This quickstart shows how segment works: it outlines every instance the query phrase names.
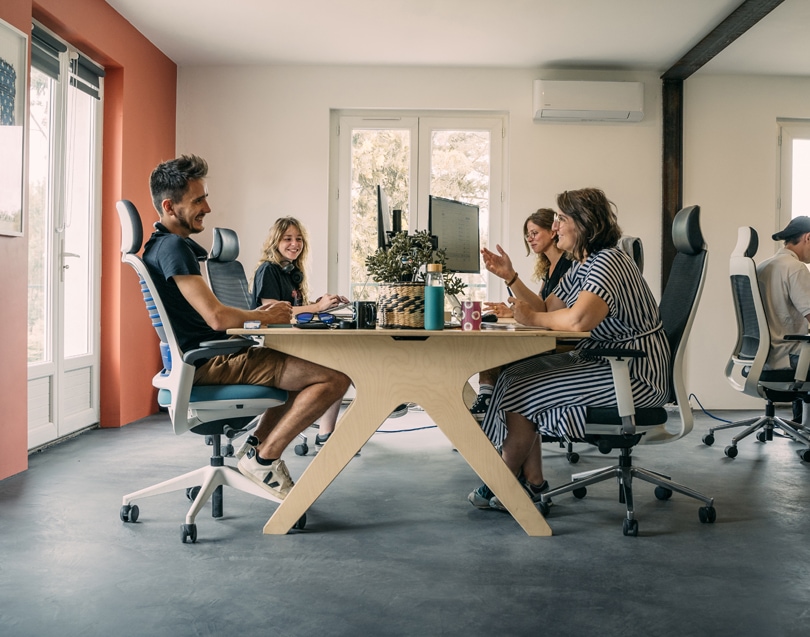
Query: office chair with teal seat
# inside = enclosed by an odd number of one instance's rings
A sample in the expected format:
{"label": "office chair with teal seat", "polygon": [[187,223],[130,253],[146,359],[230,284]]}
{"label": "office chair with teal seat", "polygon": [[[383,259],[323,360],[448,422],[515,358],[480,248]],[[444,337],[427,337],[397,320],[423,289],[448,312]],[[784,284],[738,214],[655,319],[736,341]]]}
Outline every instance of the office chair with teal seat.
{"label": "office chair with teal seat", "polygon": [[673,442],[688,434],[693,428],[693,418],[683,377],[683,367],[686,344],[704,284],[707,266],[707,253],[699,223],[699,206],[691,206],[681,210],[673,220],[672,237],[677,251],[659,307],[662,323],[670,345],[671,356],[670,367],[671,376],[670,403],[676,403],[680,414],[680,423],[669,422],[666,407],[636,408],[633,402],[628,365],[630,359],[645,356],[643,351],[624,349],[601,349],[583,350],[583,354],[602,357],[608,360],[612,368],[617,407],[587,408],[584,440],[606,454],[617,448],[620,454],[618,465],[573,475],[572,482],[542,494],[539,507],[544,516],[550,513],[551,498],[570,491],[578,499],[584,498],[590,485],[616,477],[619,485],[619,500],[626,505],[626,516],[623,523],[623,535],[637,536],[638,524],[635,518],[633,496],[633,477],[655,485],[655,498],[666,501],[676,492],[704,502],[698,511],[700,522],[713,523],[716,517],[713,499],[678,483],[661,473],[634,466],[631,453],[634,447],[641,444]]}
{"label": "office chair with teal seat", "polygon": [[[209,285],[215,295],[223,304],[247,310],[252,309],[252,299],[244,267],[238,259],[240,248],[239,238],[235,231],[229,228],[215,227],[213,231],[213,238],[212,247],[203,265]],[[308,439],[303,432],[297,435],[299,443],[294,446],[295,455],[304,456],[309,452]]]}
{"label": "office chair with teal seat", "polygon": [[[197,542],[196,516],[208,500],[212,499],[212,517],[223,516],[223,484],[275,503],[279,501],[240,473],[235,467],[226,464],[222,452],[222,435],[229,440],[243,431],[259,415],[267,409],[284,403],[288,397],[286,391],[254,385],[193,386],[194,362],[238,351],[255,344],[251,339],[230,339],[203,343],[200,348],[185,352],[180,349],[170,322],[147,267],[138,255],[143,241],[142,223],[137,210],[130,201],[122,200],[117,205],[122,232],[121,246],[122,260],[135,270],[140,280],[141,290],[152,324],[159,337],[163,369],[154,376],[152,383],[158,390],[158,403],[168,411],[175,434],[179,435],[189,431],[205,436],[214,449],[208,465],[124,496],[119,516],[123,522],[132,523],[138,520],[139,508],[135,501],[148,497],[184,489],[192,504],[181,527],[181,542]],[[305,527],[305,514],[294,527],[299,529]]]}
{"label": "office chair with teal seat", "polygon": [[[809,447],[796,450],[802,461],[810,461],[810,440],[808,424],[810,417],[810,383],[805,382],[810,364],[810,334],[789,335],[787,339],[803,342],[797,369],[764,370],[771,347],[770,332],[758,282],[754,258],[758,247],[758,235],[752,227],[739,227],[738,240],[729,262],[732,293],[738,328],[738,337],[725,369],[725,375],[734,389],[747,395],[763,399],[767,402],[764,415],[712,427],[702,439],[705,444],[711,446],[715,441],[714,431],[740,427],[746,428],[734,437],[724,451],[726,457],[735,458],[738,454],[737,443],[755,432],[758,440],[763,443],[773,440],[776,428],[785,436]],[[806,404],[803,413],[804,420],[801,425],[775,415],[775,403],[796,401],[801,400]]]}

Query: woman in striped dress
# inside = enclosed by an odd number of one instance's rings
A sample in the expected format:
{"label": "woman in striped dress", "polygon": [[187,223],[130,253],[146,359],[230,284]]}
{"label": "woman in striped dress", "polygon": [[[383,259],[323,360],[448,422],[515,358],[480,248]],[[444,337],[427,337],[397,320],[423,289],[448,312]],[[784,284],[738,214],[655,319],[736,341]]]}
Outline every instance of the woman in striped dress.
{"label": "woman in striped dress", "polygon": [[[639,408],[665,405],[669,391],[669,349],[656,302],[641,274],[629,256],[615,247],[621,235],[612,203],[601,190],[589,188],[560,194],[557,200],[559,210],[554,225],[560,248],[572,254],[576,261],[538,311],[522,301],[512,298],[515,318],[521,323],[555,330],[590,331],[590,337],[581,341],[573,351],[554,355],[533,357],[509,366],[499,377],[482,428],[496,447],[502,447],[502,457],[535,502],[548,487],[543,472],[539,433],[571,440],[581,439],[584,434],[586,407],[613,406],[616,401],[610,364],[603,358],[587,359],[579,355],[582,349],[619,347],[643,350],[648,356],[630,360],[629,367],[634,401]],[[487,486],[482,485],[467,497],[478,508],[505,509]]]}

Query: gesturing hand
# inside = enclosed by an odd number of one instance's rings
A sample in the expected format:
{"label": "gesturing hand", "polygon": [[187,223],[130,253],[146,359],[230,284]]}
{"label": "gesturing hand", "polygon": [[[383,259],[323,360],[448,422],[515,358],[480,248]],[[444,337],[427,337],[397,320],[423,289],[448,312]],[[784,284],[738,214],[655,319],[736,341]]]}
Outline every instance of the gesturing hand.
{"label": "gesturing hand", "polygon": [[497,254],[484,247],[481,251],[485,267],[491,272],[497,276],[507,281],[511,279],[515,271],[512,265],[511,259],[498,243],[496,246]]}

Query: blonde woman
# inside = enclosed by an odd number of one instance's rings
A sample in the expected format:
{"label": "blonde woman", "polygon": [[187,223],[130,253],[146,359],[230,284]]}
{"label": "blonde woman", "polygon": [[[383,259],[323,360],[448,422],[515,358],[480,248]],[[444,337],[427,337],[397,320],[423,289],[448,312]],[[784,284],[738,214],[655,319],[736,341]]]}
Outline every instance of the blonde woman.
{"label": "blonde woman", "polygon": [[252,295],[253,306],[258,307],[272,300],[289,302],[293,307],[293,314],[324,312],[340,304],[349,302],[347,298],[334,294],[325,294],[311,303],[308,298],[309,291],[306,273],[306,267],[309,251],[309,242],[305,227],[294,217],[283,217],[276,220],[271,228],[262,248],[262,254],[254,275]]}
{"label": "blonde woman", "polygon": [[[292,306],[293,315],[297,316],[306,313],[319,314],[348,301],[345,297],[333,294],[325,294],[310,304],[308,297],[308,287],[306,273],[306,265],[309,252],[309,244],[307,234],[302,224],[294,217],[281,217],[274,222],[262,248],[262,254],[254,276],[252,293],[253,307],[259,307],[271,301],[288,301]],[[319,432],[315,438],[315,444],[319,446],[326,442],[334,429],[342,401],[338,399],[323,415],[319,423]]]}

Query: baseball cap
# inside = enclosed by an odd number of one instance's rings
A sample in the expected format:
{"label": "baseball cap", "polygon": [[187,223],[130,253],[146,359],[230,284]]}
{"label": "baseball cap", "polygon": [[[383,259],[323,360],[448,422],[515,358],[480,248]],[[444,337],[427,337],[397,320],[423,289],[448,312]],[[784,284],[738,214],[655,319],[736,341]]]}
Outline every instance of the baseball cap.
{"label": "baseball cap", "polygon": [[772,235],[772,240],[787,240],[810,232],[810,217],[806,216],[799,216],[792,219],[786,227],[781,231]]}

